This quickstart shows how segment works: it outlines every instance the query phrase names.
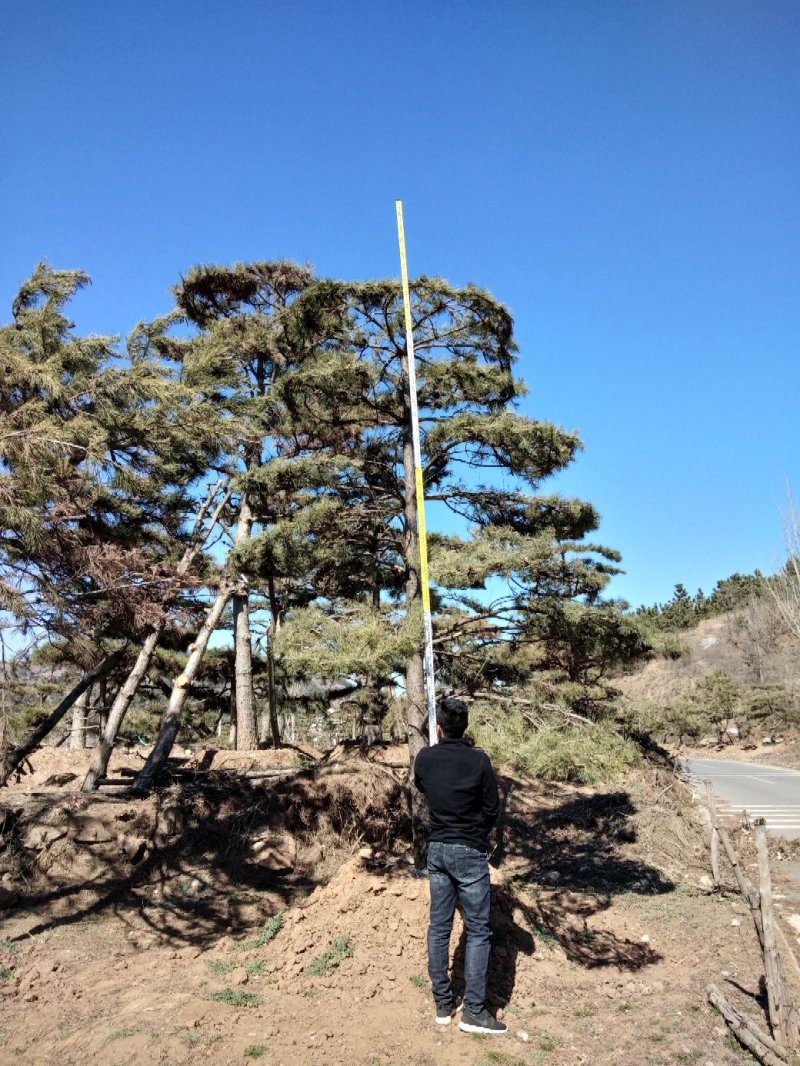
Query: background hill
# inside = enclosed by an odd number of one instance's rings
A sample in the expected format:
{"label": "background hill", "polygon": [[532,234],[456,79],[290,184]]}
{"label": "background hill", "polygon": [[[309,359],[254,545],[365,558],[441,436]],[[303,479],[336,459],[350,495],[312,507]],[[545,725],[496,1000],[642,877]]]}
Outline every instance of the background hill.
{"label": "background hill", "polygon": [[650,729],[664,740],[676,735],[692,738],[719,731],[727,721],[735,720],[745,744],[776,732],[795,731],[800,725],[800,639],[789,627],[766,589],[750,594],[737,608],[716,614],[674,631],[682,653],[676,657],[659,656],[615,682],[627,699],[629,712],[639,729]]}

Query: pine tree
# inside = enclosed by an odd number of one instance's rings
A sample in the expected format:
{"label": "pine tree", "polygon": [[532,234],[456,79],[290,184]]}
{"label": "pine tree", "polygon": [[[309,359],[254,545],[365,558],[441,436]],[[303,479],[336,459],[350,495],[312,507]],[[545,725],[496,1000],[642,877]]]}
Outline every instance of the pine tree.
{"label": "pine tree", "polygon": [[[440,678],[468,687],[509,676],[509,637],[543,643],[542,619],[550,618],[550,644],[554,647],[555,604],[583,600],[586,614],[597,603],[619,555],[583,541],[599,519],[587,503],[537,493],[542,481],[568,464],[581,446],[577,434],[520,414],[515,407],[525,388],[513,375],[516,349],[509,312],[486,292],[473,286],[457,289],[440,280],[421,278],[411,286],[426,501],[443,505],[472,527],[470,537],[432,537],[432,564]],[[302,432],[305,449],[317,452],[317,494],[329,504],[315,537],[329,561],[328,571],[347,578],[339,588],[377,608],[383,602],[404,601],[410,619],[418,619],[420,581],[405,339],[400,284],[391,280],[362,283],[320,282],[308,288],[293,305],[289,316],[294,348],[310,352],[281,383],[281,398]],[[411,762],[427,740],[419,632],[404,666]],[[493,605],[472,595],[494,577],[511,581],[514,590]],[[480,650],[470,671],[463,647],[468,641]]]}
{"label": "pine tree", "polygon": [[67,660],[89,670],[122,640],[137,641],[163,627],[165,612],[186,580],[179,563],[185,548],[186,516],[196,509],[190,489],[217,448],[213,412],[179,382],[175,370],[153,350],[151,333],[141,326],[133,332],[123,353],[113,338],[76,336],[65,312],[69,300],[89,279],[78,271],[57,271],[41,263],[13,302],[13,322],[0,328],[0,362],[5,368],[0,393],[0,514],[5,531],[0,546],[0,578],[4,608],[36,639],[54,640]]}
{"label": "pine tree", "polygon": [[[225,450],[224,469],[234,480],[232,549],[244,549],[252,536],[254,519],[246,476],[266,464],[275,452],[280,408],[272,399],[272,389],[290,357],[282,332],[281,317],[287,306],[311,280],[309,269],[287,262],[260,262],[229,267],[203,266],[190,270],[176,288],[176,316],[195,330],[191,337],[161,339],[162,350],[182,364],[184,384],[201,392],[225,423],[220,438]],[[258,745],[254,691],[250,613],[250,590],[245,574],[238,569],[232,555],[210,617],[219,620],[230,598],[233,610],[235,686],[233,704],[236,709],[235,742],[237,749],[251,749]],[[180,711],[187,694],[185,690],[174,694],[167,712],[170,723]],[[193,653],[187,666],[189,681],[201,662]],[[273,740],[278,741],[272,696]],[[166,732],[174,737],[172,723]]]}

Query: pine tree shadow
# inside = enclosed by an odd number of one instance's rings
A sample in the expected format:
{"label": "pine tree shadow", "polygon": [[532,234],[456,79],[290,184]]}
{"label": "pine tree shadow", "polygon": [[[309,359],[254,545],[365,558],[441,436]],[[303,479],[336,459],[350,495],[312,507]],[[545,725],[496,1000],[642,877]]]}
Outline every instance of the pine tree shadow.
{"label": "pine tree shadow", "polygon": [[318,842],[326,843],[346,850],[357,840],[389,848],[409,828],[403,784],[380,771],[367,771],[380,777],[379,796],[364,777],[334,767],[300,769],[285,780],[259,784],[225,771],[176,784],[168,779],[150,798],[63,793],[40,794],[34,802],[0,811],[0,851],[12,857],[18,883],[27,886],[16,901],[7,899],[6,915],[26,912],[37,917],[24,936],[71,925],[105,912],[112,912],[121,922],[146,929],[163,939],[202,947],[224,935],[244,936],[277,911],[293,904],[331,876]]}
{"label": "pine tree shadow", "polygon": [[629,793],[624,791],[607,791],[575,796],[570,793],[561,801],[530,811],[515,804],[512,792],[512,783],[504,778],[503,785],[507,800],[496,853],[492,862],[511,860],[521,871],[518,878],[525,883],[571,891],[612,896],[619,893],[661,894],[673,891],[676,885],[651,864],[626,854],[624,849],[638,841],[634,815],[638,812]]}
{"label": "pine tree shadow", "polygon": [[[495,1007],[509,1004],[515,987],[519,955],[560,951],[571,962],[587,968],[610,967],[633,972],[658,962],[663,957],[646,942],[631,940],[591,919],[611,907],[615,895],[630,893],[644,895],[672,892],[676,886],[655,867],[626,853],[636,841],[635,808],[629,792],[607,791],[584,796],[565,791],[562,800],[534,810],[515,802],[512,780],[500,778],[505,803],[490,864],[517,870],[512,880],[492,886],[493,946],[487,984],[487,1001]],[[453,988],[462,993],[466,933],[463,929],[453,955]]]}

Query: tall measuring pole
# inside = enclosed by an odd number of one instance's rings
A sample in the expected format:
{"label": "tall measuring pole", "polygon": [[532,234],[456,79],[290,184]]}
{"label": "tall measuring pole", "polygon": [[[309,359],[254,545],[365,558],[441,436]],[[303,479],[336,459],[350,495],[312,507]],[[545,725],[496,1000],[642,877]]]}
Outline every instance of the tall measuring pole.
{"label": "tall measuring pole", "polygon": [[414,345],[403,220],[402,201],[397,199],[396,207],[406,334],[406,344],[415,481],[416,508],[420,557],[420,570],[419,575],[422,599],[424,643],[423,670],[427,705],[429,744],[436,744],[435,679],[433,653],[433,639],[431,615],[423,481],[419,422],[416,383]]}

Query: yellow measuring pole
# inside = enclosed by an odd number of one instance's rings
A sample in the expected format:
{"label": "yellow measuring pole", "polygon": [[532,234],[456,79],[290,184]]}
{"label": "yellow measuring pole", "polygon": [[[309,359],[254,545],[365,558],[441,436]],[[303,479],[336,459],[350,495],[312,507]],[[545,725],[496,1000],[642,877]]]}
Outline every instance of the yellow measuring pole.
{"label": "yellow measuring pole", "polygon": [[433,644],[424,502],[424,493],[415,367],[413,332],[403,219],[402,201],[397,199],[396,208],[406,333],[406,343],[415,475],[415,488],[420,558],[420,578],[422,599],[424,643],[423,669],[428,718],[429,744],[437,743],[435,705],[435,676],[433,654]]}

